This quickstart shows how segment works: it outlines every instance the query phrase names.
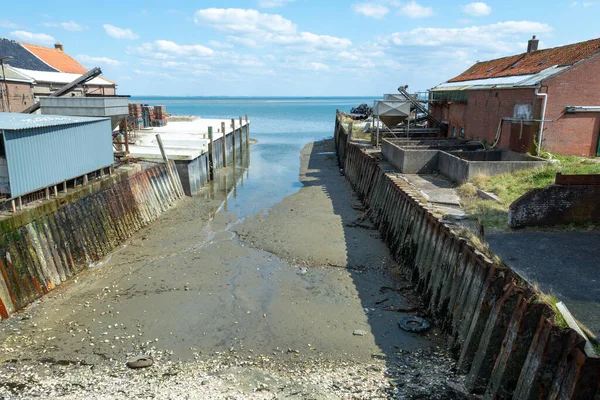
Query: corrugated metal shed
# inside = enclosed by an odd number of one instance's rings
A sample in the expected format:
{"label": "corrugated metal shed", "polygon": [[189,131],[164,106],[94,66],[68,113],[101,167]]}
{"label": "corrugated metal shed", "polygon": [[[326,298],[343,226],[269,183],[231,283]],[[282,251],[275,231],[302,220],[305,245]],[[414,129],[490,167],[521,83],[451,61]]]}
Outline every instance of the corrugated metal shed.
{"label": "corrugated metal shed", "polygon": [[7,162],[11,196],[15,197],[39,190],[108,166],[113,163],[113,156],[110,118],[98,118],[0,113],[0,131],[3,135]]}

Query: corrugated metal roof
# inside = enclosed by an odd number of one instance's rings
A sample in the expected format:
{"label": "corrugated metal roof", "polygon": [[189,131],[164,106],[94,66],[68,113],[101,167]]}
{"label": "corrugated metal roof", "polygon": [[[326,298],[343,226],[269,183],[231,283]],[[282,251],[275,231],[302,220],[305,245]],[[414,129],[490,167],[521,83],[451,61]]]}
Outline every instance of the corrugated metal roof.
{"label": "corrugated metal roof", "polygon": [[[37,71],[15,68],[18,72],[33,79],[39,83],[49,83],[68,84],[76,79],[82,75],[80,74],[53,72]],[[111,82],[100,77],[97,77],[86,83],[86,85],[113,86],[115,84]]]}
{"label": "corrugated metal roof", "polygon": [[[9,81],[26,82],[31,83],[35,82],[32,79],[21,74],[12,68],[6,65],[4,69],[6,73],[6,80]],[[0,79],[3,79],[2,69],[0,69]]]}
{"label": "corrugated metal roof", "polygon": [[58,71],[41,60],[35,55],[28,50],[19,43],[13,40],[0,38],[0,56],[12,56],[13,60],[8,61],[7,63],[14,67],[35,70],[53,72]]}
{"label": "corrugated metal roof", "polygon": [[432,91],[453,90],[467,90],[474,89],[499,88],[530,87],[535,86],[540,82],[564,70],[569,67],[561,67],[553,66],[535,74],[515,76],[500,77],[494,78],[470,80],[466,81],[450,81],[441,84],[432,89]]}
{"label": "corrugated metal roof", "polygon": [[45,115],[25,114],[0,112],[0,130],[24,130],[28,129],[46,127],[66,125],[84,123],[105,120],[110,120],[110,118],[88,117],[58,116],[60,115]]}

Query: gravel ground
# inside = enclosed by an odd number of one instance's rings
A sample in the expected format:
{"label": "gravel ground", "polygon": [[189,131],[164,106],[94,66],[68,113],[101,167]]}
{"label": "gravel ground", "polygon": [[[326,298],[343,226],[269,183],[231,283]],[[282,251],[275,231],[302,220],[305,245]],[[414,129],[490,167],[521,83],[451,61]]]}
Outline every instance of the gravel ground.
{"label": "gravel ground", "polygon": [[[304,187],[269,210],[242,221],[236,216],[220,210],[220,200],[188,199],[137,235],[99,266],[91,268],[0,325],[0,398],[120,399],[147,398],[170,399],[469,399],[463,388],[464,377],[457,374],[435,327],[425,334],[406,333],[397,327],[401,317],[418,314],[418,299],[411,293],[376,231],[365,221],[353,224],[362,215],[361,206],[337,168],[331,140],[307,145],[301,152],[300,180]],[[154,366],[133,370],[126,367],[127,360],[140,353],[153,355]]]}
{"label": "gravel ground", "polygon": [[5,363],[2,368],[3,380],[0,384],[0,397],[8,399],[53,398],[70,399],[120,399],[143,398],[172,399],[382,399],[390,398],[407,399],[470,399],[460,391],[461,378],[453,372],[453,362],[442,353],[431,351],[404,352],[399,350],[390,360],[376,357],[370,363],[334,362],[315,359],[296,361],[297,353],[290,352],[290,361],[284,363],[276,362],[265,356],[242,358],[232,354],[214,354],[209,357],[198,355],[196,362],[179,362],[170,360],[170,355],[154,352],[155,364],[149,368],[134,370],[125,367],[122,362],[108,360],[99,364],[84,365],[49,359],[36,362]]}

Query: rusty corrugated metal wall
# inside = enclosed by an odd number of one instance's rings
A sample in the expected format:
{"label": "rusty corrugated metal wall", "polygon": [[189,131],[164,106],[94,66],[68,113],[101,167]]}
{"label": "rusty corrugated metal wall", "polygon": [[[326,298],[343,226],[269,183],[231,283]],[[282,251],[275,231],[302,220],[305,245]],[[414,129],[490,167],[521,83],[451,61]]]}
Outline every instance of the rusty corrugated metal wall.
{"label": "rusty corrugated metal wall", "polygon": [[[161,165],[134,175],[102,190],[88,195],[73,203],[67,204],[48,214],[43,215],[13,230],[5,229],[0,239],[0,316],[5,319],[17,311],[107,255],[117,246],[137,231],[156,219],[162,213],[174,205],[184,194],[176,173],[172,174],[176,182],[171,181],[166,165]],[[11,226],[11,222],[4,222],[3,227]]]}

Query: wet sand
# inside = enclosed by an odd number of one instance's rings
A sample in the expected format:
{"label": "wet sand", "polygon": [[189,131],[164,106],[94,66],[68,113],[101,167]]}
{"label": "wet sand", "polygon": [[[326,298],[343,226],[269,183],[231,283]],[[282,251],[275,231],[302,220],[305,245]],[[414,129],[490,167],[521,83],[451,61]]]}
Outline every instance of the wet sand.
{"label": "wet sand", "polygon": [[[135,395],[182,398],[242,398],[383,398],[404,393],[429,395],[421,398],[458,398],[461,379],[450,372],[453,363],[437,349],[436,330],[420,336],[399,330],[397,323],[401,317],[413,314],[389,310],[416,307],[400,276],[377,232],[367,226],[350,227],[361,214],[359,204],[337,166],[331,140],[307,145],[301,153],[300,190],[268,210],[242,220],[222,209],[223,196],[187,199],[149,227],[140,232],[101,266],[91,268],[0,326],[0,372],[7,380],[0,384],[0,395],[28,398],[36,394],[68,398],[130,398]],[[156,365],[144,370],[132,371],[123,366],[129,356],[147,352],[155,356]]]}

